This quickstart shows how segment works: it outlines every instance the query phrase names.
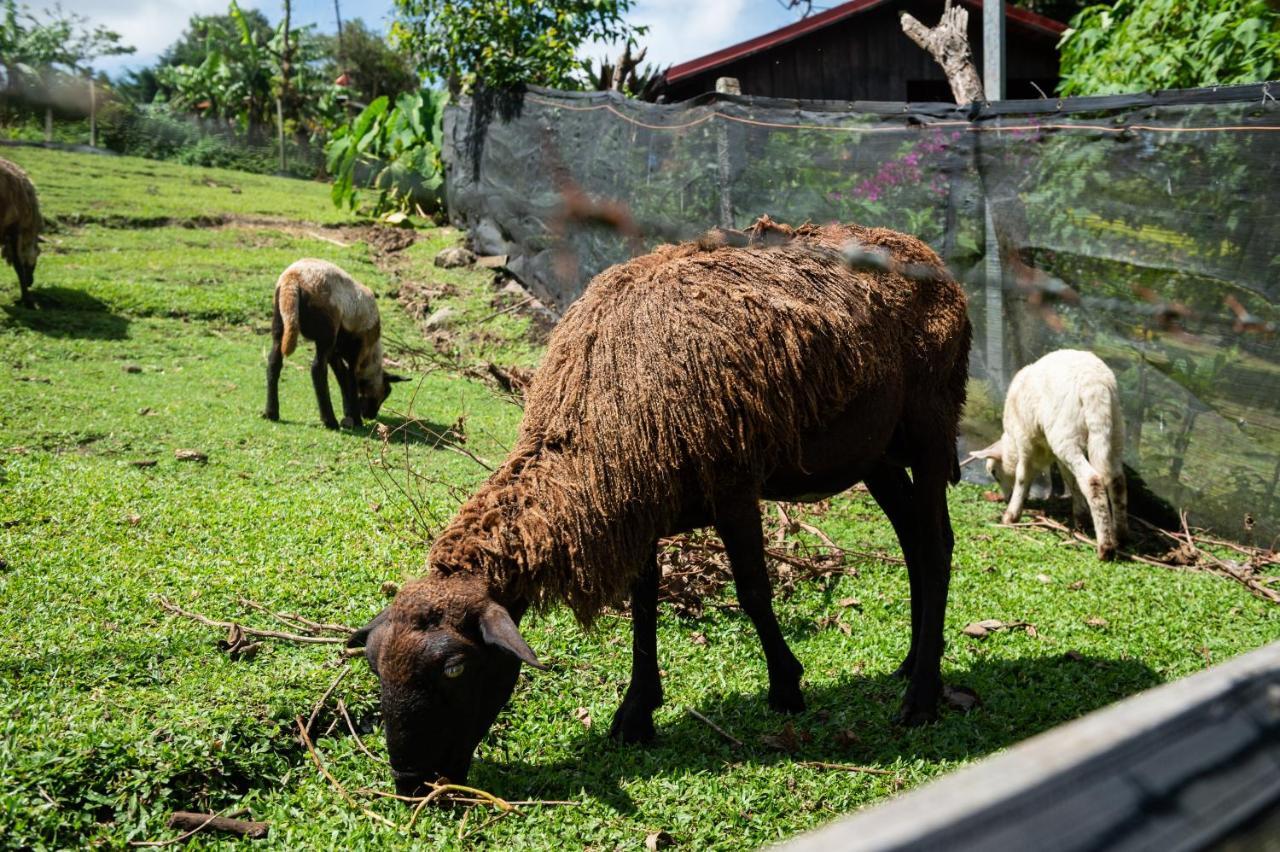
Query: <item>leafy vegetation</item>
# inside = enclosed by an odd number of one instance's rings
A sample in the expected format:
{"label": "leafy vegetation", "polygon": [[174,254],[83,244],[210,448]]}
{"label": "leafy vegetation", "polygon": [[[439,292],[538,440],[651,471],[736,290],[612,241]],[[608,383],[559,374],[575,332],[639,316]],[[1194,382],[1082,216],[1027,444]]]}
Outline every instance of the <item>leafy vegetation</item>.
{"label": "leafy vegetation", "polygon": [[577,88],[580,69],[579,48],[591,42],[617,43],[644,33],[644,28],[631,25],[623,18],[633,5],[633,0],[396,0],[397,17],[391,33],[404,50],[417,57],[420,71],[444,82],[451,93],[469,92],[480,84],[500,90],[522,84]]}
{"label": "leafy vegetation", "polygon": [[332,199],[335,205],[354,211],[366,200],[368,194],[376,194],[369,205],[373,215],[415,212],[424,217],[438,214],[443,208],[443,177],[441,159],[442,130],[441,123],[445,96],[442,92],[420,91],[400,95],[393,106],[385,95],[377,98],[348,125],[337,129],[326,147],[327,168],[333,179]]}
{"label": "leafy vegetation", "polygon": [[[562,609],[526,623],[526,636],[553,670],[522,675],[514,700],[479,752],[472,782],[507,798],[570,800],[569,806],[528,806],[498,821],[482,808],[426,808],[412,824],[404,806],[354,791],[391,786],[386,767],[365,755],[330,708],[319,713],[316,742],[331,773],[389,828],[347,804],[315,768],[293,731],[343,665],[329,649],[267,643],[253,659],[233,660],[215,644],[221,633],[163,613],[159,593],[187,608],[264,627],[280,626],[238,603],[240,596],[322,621],[361,624],[386,602],[379,586],[421,573],[427,532],[487,471],[437,441],[440,434],[465,435],[467,450],[495,461],[511,441],[521,412],[476,380],[414,360],[429,344],[391,298],[416,286],[431,290],[431,305],[458,311],[454,337],[437,341],[449,362],[536,363],[528,319],[496,307],[488,272],[434,268],[434,252],[459,238],[447,229],[424,231],[404,253],[380,255],[319,185],[143,161],[18,149],[8,152],[32,173],[58,226],[40,261],[37,311],[18,308],[11,278],[0,287],[0,575],[0,733],[0,823],[11,846],[74,847],[173,837],[164,824],[172,809],[244,810],[273,825],[263,848],[380,847],[410,843],[451,848],[637,847],[659,829],[692,848],[734,849],[777,840],[885,798],[1097,707],[1274,640],[1280,612],[1222,579],[1128,563],[1105,564],[1048,536],[994,526],[997,508],[974,486],[952,488],[949,504],[958,534],[943,676],[978,691],[984,706],[916,731],[890,725],[902,686],[888,675],[906,651],[909,602],[903,569],[874,553],[897,554],[893,533],[868,495],[854,492],[803,514],[841,544],[870,555],[851,557],[855,575],[800,582],[777,603],[783,629],[806,668],[807,713],[786,721],[766,710],[764,667],[751,626],[726,589],[698,619],[662,614],[659,638],[667,697],[653,748],[617,747],[604,734],[628,678],[629,624],[611,616],[584,633]],[[386,445],[375,431],[330,433],[317,422],[303,349],[285,364],[281,424],[260,419],[271,286],[282,265],[303,255],[332,259],[370,285],[380,297],[388,351],[417,381],[391,397],[380,420],[391,429],[413,421]],[[337,690],[372,753],[382,755],[375,680],[360,660]],[[960,634],[965,623],[987,618],[1035,623],[1036,635],[1009,629],[979,641]],[[826,770],[804,760],[862,764],[888,775]],[[694,708],[746,743],[736,748],[690,714]],[[263,211],[338,228],[234,218]],[[183,446],[207,452],[207,464],[176,460]],[[198,215],[225,223],[201,229]]]}
{"label": "leafy vegetation", "polygon": [[1105,94],[1255,82],[1273,79],[1280,68],[1280,10],[1265,0],[1119,0],[1113,6],[1097,5],[1082,10],[1061,41],[1061,93],[1069,95]]}

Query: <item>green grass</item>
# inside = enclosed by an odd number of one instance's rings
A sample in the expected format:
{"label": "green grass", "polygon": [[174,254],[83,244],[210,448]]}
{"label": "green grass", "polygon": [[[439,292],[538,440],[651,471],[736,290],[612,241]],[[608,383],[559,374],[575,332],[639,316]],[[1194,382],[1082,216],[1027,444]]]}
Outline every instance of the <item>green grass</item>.
{"label": "green grass", "polygon": [[[66,224],[40,262],[35,312],[13,306],[17,285],[0,269],[0,636],[0,818],[6,845],[56,848],[173,836],[163,825],[170,811],[240,808],[273,825],[264,848],[403,847],[407,835],[438,846],[639,848],[648,832],[663,828],[688,847],[734,848],[776,840],[891,795],[1127,695],[1262,645],[1280,632],[1278,612],[1224,580],[1130,564],[1100,564],[1084,549],[993,524],[998,510],[970,485],[950,494],[957,539],[943,675],[978,692],[985,704],[968,715],[947,711],[938,725],[906,732],[889,725],[902,687],[887,676],[907,649],[909,601],[903,569],[872,559],[855,560],[860,576],[804,583],[778,604],[779,618],[806,671],[808,712],[792,720],[799,750],[791,755],[762,742],[785,724],[764,705],[765,669],[750,625],[739,612],[713,608],[699,620],[663,615],[659,635],[668,704],[656,715],[660,739],[652,748],[616,747],[604,734],[627,681],[630,637],[625,620],[609,617],[585,634],[562,609],[527,623],[526,636],[553,671],[524,673],[510,707],[480,748],[471,782],[510,799],[569,799],[575,806],[532,807],[492,823],[485,810],[430,809],[408,830],[409,812],[391,801],[361,800],[402,827],[394,832],[348,806],[316,771],[291,729],[336,675],[334,650],[270,643],[252,660],[233,661],[215,646],[218,632],[163,613],[157,594],[213,616],[271,626],[236,603],[239,596],[319,619],[359,625],[385,605],[380,584],[416,576],[426,557],[418,512],[386,479],[408,463],[435,481],[469,489],[485,474],[474,462],[425,441],[394,445],[380,468],[377,436],[320,428],[306,372],[306,348],[285,363],[280,424],[260,420],[269,295],[278,270],[299,255],[326,257],[351,269],[380,294],[387,337],[427,346],[388,294],[412,281],[457,291],[439,301],[463,312],[451,357],[531,364],[539,355],[523,318],[494,314],[487,273],[435,270],[429,260],[457,234],[434,230],[404,254],[379,262],[362,241],[341,248],[288,226],[132,229]],[[141,162],[26,152],[48,208],[68,223],[93,198],[98,223],[120,223],[159,197],[179,219],[197,212],[191,170],[151,163],[160,193],[135,199],[128,188]],[[391,346],[418,382],[397,387],[382,420],[418,416],[442,430],[464,416],[468,449],[497,460],[514,434],[520,412],[479,383],[441,369],[413,371],[408,352]],[[868,497],[854,493],[812,518],[839,542],[864,551],[897,550],[890,529]],[[340,728],[316,741],[332,772],[349,789],[390,786],[386,768],[364,756]],[[290,206],[277,212],[304,220],[341,222],[316,186],[236,175]],[[338,691],[380,754],[374,677],[360,660]],[[974,641],[959,633],[967,622],[989,618],[1035,623],[1036,637],[1017,629]],[[443,485],[425,484],[417,492],[428,524],[454,507]],[[823,771],[795,760],[849,762],[892,770],[889,776]],[[746,742],[736,749],[688,713],[693,707]],[[206,451],[207,465],[175,460],[182,446]],[[838,614],[851,635],[820,620]]]}
{"label": "green grass", "polygon": [[217,168],[192,167],[134,157],[70,153],[27,147],[3,147],[0,155],[24,167],[39,191],[43,215],[61,225],[94,222],[125,226],[173,223],[205,223],[226,218],[275,218],[323,224],[339,224],[350,218],[329,204],[329,185],[318,182],[277,178]]}

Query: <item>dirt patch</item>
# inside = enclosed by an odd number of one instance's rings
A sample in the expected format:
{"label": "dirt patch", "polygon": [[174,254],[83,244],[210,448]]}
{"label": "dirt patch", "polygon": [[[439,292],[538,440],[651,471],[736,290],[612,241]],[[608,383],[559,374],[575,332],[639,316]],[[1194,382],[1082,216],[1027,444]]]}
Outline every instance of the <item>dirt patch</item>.
{"label": "dirt patch", "polygon": [[397,228],[381,226],[375,226],[365,230],[362,239],[378,251],[389,254],[401,251],[416,243],[417,232],[408,228]]}

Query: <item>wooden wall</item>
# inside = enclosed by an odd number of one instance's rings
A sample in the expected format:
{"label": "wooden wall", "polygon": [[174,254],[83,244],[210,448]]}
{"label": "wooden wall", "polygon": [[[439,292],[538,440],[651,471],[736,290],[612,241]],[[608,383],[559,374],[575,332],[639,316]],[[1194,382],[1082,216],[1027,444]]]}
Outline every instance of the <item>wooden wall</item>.
{"label": "wooden wall", "polygon": [[[718,77],[738,77],[743,94],[806,99],[905,101],[952,101],[950,89],[940,68],[926,52],[910,41],[900,29],[899,12],[907,10],[928,26],[937,22],[939,4],[928,0],[909,0],[880,6],[794,40],[669,85],[665,95],[669,102],[684,100],[712,90]],[[1040,97],[1029,81],[1033,80],[1050,96],[1056,87],[1058,71],[1057,37],[1008,21],[1007,26],[1008,51],[1006,60],[1009,98]],[[980,72],[982,65],[981,10],[969,10],[969,36]]]}

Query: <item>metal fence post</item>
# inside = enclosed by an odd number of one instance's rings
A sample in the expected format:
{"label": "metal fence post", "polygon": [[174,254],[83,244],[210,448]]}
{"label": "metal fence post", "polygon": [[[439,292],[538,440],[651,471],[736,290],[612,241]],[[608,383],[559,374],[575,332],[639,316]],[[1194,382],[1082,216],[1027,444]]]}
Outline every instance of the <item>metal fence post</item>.
{"label": "metal fence post", "polygon": [[[988,193],[984,198],[985,244],[986,361],[989,378],[1002,393],[1005,387],[1003,276],[999,246],[991,212],[990,195],[991,181],[984,181]],[[1003,100],[1005,96],[1005,0],[983,0],[983,85],[987,102]]]}
{"label": "metal fence post", "polygon": [[[716,129],[717,137],[717,159],[719,175],[720,203],[720,226],[727,229],[733,227],[731,184],[732,176],[728,128],[720,121]],[[738,78],[723,77],[717,79],[715,86],[716,93],[742,94]]]}

